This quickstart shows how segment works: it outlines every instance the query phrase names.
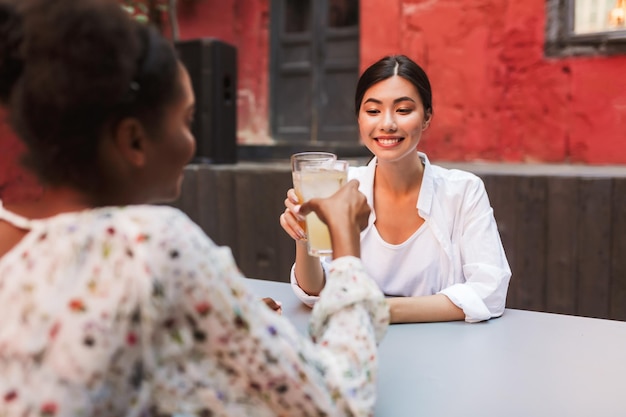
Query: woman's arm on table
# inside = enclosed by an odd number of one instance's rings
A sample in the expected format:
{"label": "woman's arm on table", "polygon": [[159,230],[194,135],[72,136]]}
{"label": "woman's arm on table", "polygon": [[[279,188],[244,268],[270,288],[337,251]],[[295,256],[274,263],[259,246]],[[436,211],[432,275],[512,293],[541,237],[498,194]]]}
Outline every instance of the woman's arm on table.
{"label": "woman's arm on table", "polygon": [[451,321],[462,320],[466,317],[464,311],[451,302],[449,298],[442,294],[434,294],[436,295],[412,297],[396,297],[387,299],[390,309],[391,323],[430,322]]}

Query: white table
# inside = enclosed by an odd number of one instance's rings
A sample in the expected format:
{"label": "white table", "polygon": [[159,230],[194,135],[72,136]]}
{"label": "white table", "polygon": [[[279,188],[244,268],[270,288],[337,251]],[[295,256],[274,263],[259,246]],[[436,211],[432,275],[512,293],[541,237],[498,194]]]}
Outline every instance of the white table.
{"label": "white table", "polygon": [[[450,417],[454,416],[481,417],[626,417],[626,322],[507,309],[501,318],[477,324],[458,322],[391,325],[380,347],[380,364],[376,417]],[[270,296],[283,303],[283,315],[289,318],[300,331],[306,332],[310,309],[302,305],[293,294],[289,284],[249,279],[247,284],[260,297]]]}

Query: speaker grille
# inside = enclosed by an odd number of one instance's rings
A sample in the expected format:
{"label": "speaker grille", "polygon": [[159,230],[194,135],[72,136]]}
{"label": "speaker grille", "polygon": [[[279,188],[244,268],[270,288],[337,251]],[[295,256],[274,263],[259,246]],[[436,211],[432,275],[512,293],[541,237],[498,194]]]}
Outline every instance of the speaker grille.
{"label": "speaker grille", "polygon": [[197,149],[194,162],[198,162],[218,164],[229,164],[237,162],[236,114],[237,104],[237,52],[235,47],[218,39],[210,38],[202,38],[185,41],[180,41],[175,44],[181,60],[188,70],[196,98],[196,114],[192,128],[197,144]]}

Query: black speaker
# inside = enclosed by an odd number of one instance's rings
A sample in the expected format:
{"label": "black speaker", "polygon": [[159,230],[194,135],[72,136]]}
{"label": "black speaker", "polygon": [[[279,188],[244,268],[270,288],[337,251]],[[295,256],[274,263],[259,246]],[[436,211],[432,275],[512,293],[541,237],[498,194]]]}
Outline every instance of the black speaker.
{"label": "black speaker", "polygon": [[237,162],[237,140],[236,135],[237,121],[236,117],[237,109],[237,51],[235,47],[217,39],[211,38],[202,38],[186,41],[177,41],[175,45],[181,60],[189,72],[196,100],[196,111],[192,131],[196,139],[197,147],[196,156],[193,162],[199,163],[228,164]]}

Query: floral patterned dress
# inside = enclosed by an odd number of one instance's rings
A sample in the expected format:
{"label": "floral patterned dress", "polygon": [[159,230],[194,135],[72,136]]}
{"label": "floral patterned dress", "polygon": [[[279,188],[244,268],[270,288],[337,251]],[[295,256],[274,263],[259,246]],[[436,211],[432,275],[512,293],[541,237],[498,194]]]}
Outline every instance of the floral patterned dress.
{"label": "floral patterned dress", "polygon": [[43,220],[26,220],[2,208],[0,201],[0,218],[30,232],[0,260],[0,416],[250,416],[365,416],[373,413],[377,364],[376,343],[382,338],[390,317],[383,296],[364,271],[359,258],[342,257],[333,263],[323,295],[311,314],[311,341],[247,290],[228,248],[217,246],[180,211],[168,207],[148,206],[111,207],[63,214]]}

